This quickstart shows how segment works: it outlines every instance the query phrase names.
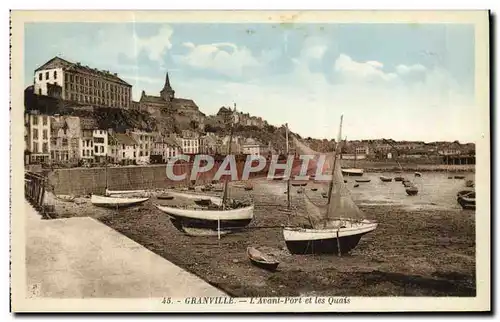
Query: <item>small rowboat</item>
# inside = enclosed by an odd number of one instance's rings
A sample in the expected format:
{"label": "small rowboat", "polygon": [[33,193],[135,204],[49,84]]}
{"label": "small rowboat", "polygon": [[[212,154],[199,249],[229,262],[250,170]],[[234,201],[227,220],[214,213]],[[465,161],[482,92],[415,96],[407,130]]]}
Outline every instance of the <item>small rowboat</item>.
{"label": "small rowboat", "polygon": [[311,191],[317,191],[319,189],[317,188],[311,188]]}
{"label": "small rowboat", "polygon": [[461,205],[464,210],[467,209],[475,210],[475,193],[474,191],[470,191],[470,192],[461,195],[457,198],[457,202]]}
{"label": "small rowboat", "polygon": [[366,183],[371,181],[371,179],[356,179],[355,182],[360,183]]}
{"label": "small rowboat", "polygon": [[291,182],[291,185],[295,187],[303,187],[307,185],[307,182]]}
{"label": "small rowboat", "polygon": [[257,249],[253,247],[248,247],[247,249],[247,253],[248,257],[252,264],[260,268],[262,268],[271,271],[275,272],[279,264],[279,261],[272,256],[268,254],[265,254]]}
{"label": "small rowboat", "polygon": [[404,178],[400,176],[396,176],[394,179],[394,181],[403,181],[404,179]]}
{"label": "small rowboat", "polygon": [[353,188],[354,187],[355,188],[359,187],[359,184],[358,183],[354,184]]}
{"label": "small rowboat", "polygon": [[423,175],[419,172],[415,172],[415,177],[420,177]]}
{"label": "small rowboat", "polygon": [[406,188],[406,192],[409,196],[413,196],[418,194],[418,188],[414,186],[411,186]]}
{"label": "small rowboat", "polygon": [[393,179],[388,177],[382,176],[380,178],[382,182],[391,182],[392,180]]}
{"label": "small rowboat", "polygon": [[462,175],[456,175],[455,174],[454,179],[463,179],[466,177]]}
{"label": "small rowboat", "polygon": [[163,195],[158,195],[156,198],[160,200],[170,200],[174,199],[174,196],[173,196],[166,194],[161,194]]}

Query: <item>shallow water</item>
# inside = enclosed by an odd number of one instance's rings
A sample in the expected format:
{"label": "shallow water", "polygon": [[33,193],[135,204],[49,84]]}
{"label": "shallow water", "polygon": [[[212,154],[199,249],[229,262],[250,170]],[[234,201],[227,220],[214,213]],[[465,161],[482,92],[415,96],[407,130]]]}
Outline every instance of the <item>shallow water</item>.
{"label": "shallow water", "polygon": [[[448,179],[450,174],[443,172],[423,172],[421,177],[415,177],[414,173],[404,173],[400,174],[392,173],[366,173],[361,177],[344,177],[347,181],[347,186],[351,192],[353,200],[359,205],[368,205],[391,204],[401,206],[410,209],[449,209],[461,210],[462,209],[456,200],[456,193],[461,190],[470,189],[465,187],[465,183],[467,179],[475,179],[472,173],[465,174],[465,179]],[[398,175],[402,176],[411,181],[415,184],[419,191],[416,196],[408,196],[401,182],[382,182],[379,176],[384,176],[393,178]],[[355,180],[360,178],[372,180],[367,183],[359,183],[359,187],[354,188]]]}

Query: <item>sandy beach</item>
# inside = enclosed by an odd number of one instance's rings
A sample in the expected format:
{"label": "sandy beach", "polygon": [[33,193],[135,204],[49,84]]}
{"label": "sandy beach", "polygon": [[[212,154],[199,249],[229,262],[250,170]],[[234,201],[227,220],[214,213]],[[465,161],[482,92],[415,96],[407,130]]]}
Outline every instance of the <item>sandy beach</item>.
{"label": "sandy beach", "polygon": [[[475,211],[463,211],[457,206],[443,207],[428,206],[414,207],[357,200],[366,217],[378,221],[379,225],[375,231],[364,236],[358,246],[349,255],[340,257],[325,255],[291,255],[286,248],[280,227],[288,223],[289,218],[285,209],[286,199],[284,181],[254,180],[254,191],[245,191],[240,183],[232,183],[230,193],[233,198],[253,200],[255,204],[254,219],[246,231],[224,236],[219,240],[215,237],[191,237],[179,232],[165,215],[155,208],[154,204],[167,204],[175,201],[158,200],[155,196],[163,191],[147,192],[152,198],[143,205],[123,210],[112,210],[91,206],[89,198],[78,198],[73,202],[54,201],[57,217],[91,216],[179,266],[199,276],[211,284],[234,296],[292,296],[305,295],[368,296],[475,296]],[[277,272],[271,273],[251,265],[246,254],[247,246],[256,246],[280,259],[280,265]],[[301,214],[303,197],[293,187],[292,202],[295,209],[290,217],[290,224],[304,224],[306,219]],[[305,189],[307,194],[318,203],[326,203],[321,196],[323,184],[309,183]],[[396,190],[401,183],[393,182]],[[419,204],[423,201],[410,201]]]}

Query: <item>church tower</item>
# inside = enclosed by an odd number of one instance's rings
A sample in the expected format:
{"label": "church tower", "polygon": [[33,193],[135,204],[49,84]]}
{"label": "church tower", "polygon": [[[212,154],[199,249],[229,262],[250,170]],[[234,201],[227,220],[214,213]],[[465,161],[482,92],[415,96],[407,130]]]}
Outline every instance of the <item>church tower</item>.
{"label": "church tower", "polygon": [[167,71],[165,83],[163,88],[160,93],[160,95],[165,101],[170,102],[173,100],[175,93],[170,84],[168,72]]}

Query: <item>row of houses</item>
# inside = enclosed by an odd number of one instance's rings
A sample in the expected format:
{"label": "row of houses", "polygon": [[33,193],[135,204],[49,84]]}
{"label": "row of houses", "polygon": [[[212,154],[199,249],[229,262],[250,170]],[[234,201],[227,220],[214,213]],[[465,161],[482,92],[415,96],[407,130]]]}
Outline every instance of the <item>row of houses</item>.
{"label": "row of houses", "polygon": [[[143,131],[138,129],[132,129],[119,133],[111,129],[100,128],[95,119],[75,116],[47,115],[39,114],[36,110],[25,114],[25,146],[26,162],[33,163],[58,164],[66,164],[70,165],[100,163],[133,164],[166,163],[170,159],[181,154],[193,155],[198,154],[227,154],[229,146],[229,136],[220,137],[212,133],[201,135],[192,131],[182,131],[181,135],[175,134],[161,135],[160,133]],[[232,137],[231,152],[235,154],[247,154],[256,156],[269,154],[270,146],[261,144],[252,139],[244,139],[240,137]]]}
{"label": "row of houses", "polygon": [[385,158],[390,159],[395,157],[402,158],[419,158],[451,156],[468,155],[475,155],[475,144],[471,143],[462,144],[458,141],[450,142],[443,141],[435,142],[411,141],[398,141],[381,139],[379,140],[367,140],[347,141],[343,151],[349,158],[357,157],[361,159],[366,158]]}

